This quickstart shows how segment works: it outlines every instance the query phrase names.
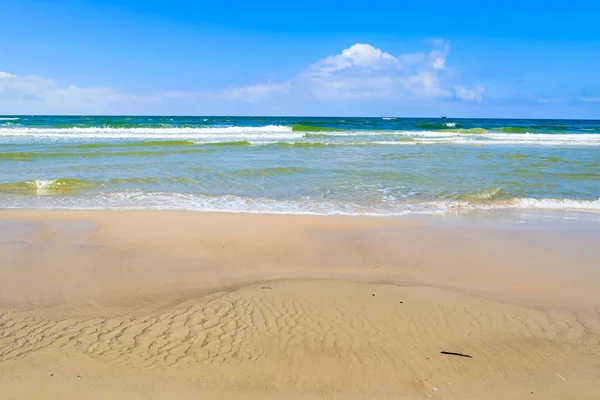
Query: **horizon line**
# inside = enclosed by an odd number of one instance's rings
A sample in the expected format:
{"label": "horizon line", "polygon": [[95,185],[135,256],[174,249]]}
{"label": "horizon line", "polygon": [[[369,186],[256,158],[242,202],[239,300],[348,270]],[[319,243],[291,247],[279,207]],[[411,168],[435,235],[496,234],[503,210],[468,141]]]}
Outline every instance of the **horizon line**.
{"label": "horizon line", "polygon": [[376,118],[416,119],[449,119],[458,120],[462,119],[483,120],[487,119],[500,120],[541,120],[550,121],[554,120],[569,121],[587,121],[600,122],[600,118],[570,118],[558,117],[554,118],[524,117],[456,117],[442,116],[436,117],[414,116],[396,116],[392,115],[378,116],[346,116],[338,115],[322,116],[296,115],[263,115],[259,114],[253,115],[237,115],[233,114],[201,115],[152,114],[0,114],[0,118],[5,117],[164,117],[187,118],[212,118],[216,117],[247,118],[255,118],[259,117],[268,118],[344,118],[353,119]]}

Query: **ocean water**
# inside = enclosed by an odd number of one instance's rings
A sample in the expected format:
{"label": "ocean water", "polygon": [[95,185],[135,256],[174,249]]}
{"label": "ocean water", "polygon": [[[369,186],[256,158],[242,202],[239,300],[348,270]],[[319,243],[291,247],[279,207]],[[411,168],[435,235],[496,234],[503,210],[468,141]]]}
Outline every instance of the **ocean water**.
{"label": "ocean water", "polygon": [[600,211],[600,121],[464,119],[366,118],[204,117],[2,116],[0,120],[0,208],[111,209],[164,209],[245,212],[368,215],[402,215],[412,213],[442,213],[459,210],[498,208]]}

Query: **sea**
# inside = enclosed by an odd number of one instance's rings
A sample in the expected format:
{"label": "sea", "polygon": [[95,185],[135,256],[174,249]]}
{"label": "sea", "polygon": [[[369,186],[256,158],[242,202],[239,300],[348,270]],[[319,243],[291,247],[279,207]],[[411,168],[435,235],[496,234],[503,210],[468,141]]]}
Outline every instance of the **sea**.
{"label": "sea", "polygon": [[600,213],[600,121],[505,119],[296,117],[53,116],[0,116],[0,209],[80,209],[175,210],[265,213],[395,216],[419,213],[441,214],[483,209],[542,210],[569,210]]}

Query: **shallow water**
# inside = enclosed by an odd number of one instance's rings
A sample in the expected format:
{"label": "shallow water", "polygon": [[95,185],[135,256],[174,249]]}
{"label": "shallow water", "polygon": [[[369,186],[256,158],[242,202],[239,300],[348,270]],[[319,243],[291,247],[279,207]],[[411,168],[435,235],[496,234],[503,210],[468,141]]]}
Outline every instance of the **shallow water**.
{"label": "shallow water", "polygon": [[600,211],[600,121],[463,119],[222,117],[46,117],[7,116],[0,118],[0,208],[133,209],[171,209],[281,213],[400,215],[409,213],[496,208],[547,209]]}

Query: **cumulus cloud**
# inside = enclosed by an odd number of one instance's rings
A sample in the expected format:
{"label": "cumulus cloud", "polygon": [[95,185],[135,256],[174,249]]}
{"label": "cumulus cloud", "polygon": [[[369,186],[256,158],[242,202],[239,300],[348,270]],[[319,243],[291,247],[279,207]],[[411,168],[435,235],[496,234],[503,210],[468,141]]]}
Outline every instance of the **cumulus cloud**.
{"label": "cumulus cloud", "polygon": [[253,99],[257,94],[263,96],[272,92],[280,93],[284,91],[296,95],[311,95],[321,101],[344,101],[381,100],[385,99],[396,100],[450,99],[466,101],[481,101],[484,91],[483,86],[479,85],[473,88],[453,85],[452,72],[446,65],[450,47],[447,41],[437,39],[430,41],[432,48],[427,52],[402,54],[395,56],[369,44],[357,43],[345,49],[341,53],[328,56],[307,67],[294,78],[278,84],[243,86],[226,92],[233,96],[249,99]]}
{"label": "cumulus cloud", "polygon": [[312,74],[320,77],[329,76],[336,72],[355,67],[363,67],[378,70],[394,64],[397,60],[388,53],[374,47],[368,44],[357,43],[348,48],[343,50],[340,54],[327,57],[311,66],[309,70]]}
{"label": "cumulus cloud", "polygon": [[7,72],[0,72],[0,112],[5,113],[121,113],[171,113],[190,112],[197,113],[216,112],[225,113],[246,112],[268,114],[272,112],[299,113],[303,104],[308,112],[332,110],[348,110],[347,105],[355,104],[360,107],[377,104],[429,104],[433,101],[481,102],[486,89],[481,85],[465,86],[453,69],[448,65],[449,43],[442,39],[428,40],[428,49],[421,52],[393,54],[366,43],[356,43],[336,54],[327,56],[303,68],[295,75],[286,80],[262,82],[246,85],[235,86],[213,91],[179,91],[157,92],[146,95],[131,94],[111,88],[88,88],[61,84],[53,79],[34,75],[20,76]]}

